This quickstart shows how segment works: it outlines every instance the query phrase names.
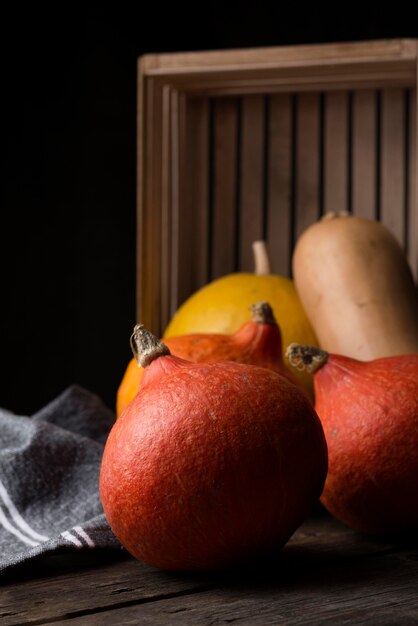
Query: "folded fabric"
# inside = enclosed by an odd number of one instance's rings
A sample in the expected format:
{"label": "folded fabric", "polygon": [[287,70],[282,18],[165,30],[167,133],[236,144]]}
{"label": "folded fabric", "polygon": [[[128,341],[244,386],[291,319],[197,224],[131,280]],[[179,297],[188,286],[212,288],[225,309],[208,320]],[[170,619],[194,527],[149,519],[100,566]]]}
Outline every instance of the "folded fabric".
{"label": "folded fabric", "polygon": [[0,575],[21,563],[43,555],[59,553],[70,550],[105,548],[121,549],[105,518],[100,501],[98,483],[100,466],[104,444],[115,417],[97,396],[78,386],[70,386],[55,400],[31,417],[19,416],[0,408]]}

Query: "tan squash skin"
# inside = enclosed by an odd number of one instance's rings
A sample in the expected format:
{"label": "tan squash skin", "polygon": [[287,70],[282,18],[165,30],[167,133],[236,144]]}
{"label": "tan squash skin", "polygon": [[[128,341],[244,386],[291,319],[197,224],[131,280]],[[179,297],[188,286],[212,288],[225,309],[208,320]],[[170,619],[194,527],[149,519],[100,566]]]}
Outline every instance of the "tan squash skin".
{"label": "tan squash skin", "polygon": [[418,298],[412,275],[403,252],[394,236],[380,223],[363,218],[344,214],[327,214],[324,218],[307,229],[298,240],[293,257],[293,272],[296,287],[307,314],[317,335],[320,345],[324,350],[362,360],[370,360],[382,357],[418,353]]}

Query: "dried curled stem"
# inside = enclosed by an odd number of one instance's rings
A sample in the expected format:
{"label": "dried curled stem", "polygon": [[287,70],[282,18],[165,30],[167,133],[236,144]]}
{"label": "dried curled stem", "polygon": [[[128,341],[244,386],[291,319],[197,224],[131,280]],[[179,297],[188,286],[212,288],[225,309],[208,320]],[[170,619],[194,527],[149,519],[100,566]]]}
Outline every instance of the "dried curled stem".
{"label": "dried curled stem", "polygon": [[143,324],[137,324],[134,328],[133,332],[130,338],[130,343],[133,354],[139,366],[146,367],[152,363],[157,357],[170,355],[170,350],[162,341],[145,328]]}
{"label": "dried curled stem", "polygon": [[330,353],[311,346],[303,345],[293,343],[288,346],[286,352],[286,356],[290,364],[298,370],[313,373],[325,364]]}
{"label": "dried curled stem", "polygon": [[252,304],[250,307],[252,320],[257,323],[262,324],[275,324],[277,323],[272,309],[269,303],[264,301],[263,301]]}

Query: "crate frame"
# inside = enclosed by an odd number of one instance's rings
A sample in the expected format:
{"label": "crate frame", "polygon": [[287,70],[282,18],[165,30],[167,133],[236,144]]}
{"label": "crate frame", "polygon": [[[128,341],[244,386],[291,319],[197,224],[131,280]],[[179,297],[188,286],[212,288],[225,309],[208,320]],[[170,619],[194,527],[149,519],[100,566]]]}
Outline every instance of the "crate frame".
{"label": "crate frame", "polygon": [[[218,180],[216,189],[210,188],[214,181],[208,180],[208,154],[200,149],[207,144],[207,125],[201,123],[209,115],[204,103],[210,98],[228,100],[235,97],[254,96],[255,105],[259,95],[288,94],[331,93],[353,90],[365,93],[371,89],[410,89],[414,95],[409,104],[409,112],[413,117],[408,144],[411,165],[408,175],[408,223],[396,224],[403,217],[394,213],[385,218],[392,229],[406,228],[408,258],[415,276],[418,270],[418,196],[416,180],[416,160],[418,140],[417,125],[418,40],[401,39],[395,40],[199,52],[148,54],[140,58],[138,63],[137,178],[137,318],[158,334],[162,333],[170,317],[189,294],[208,280],[232,270],[245,269],[248,259],[243,255],[232,262],[227,244],[220,245],[216,260],[208,259],[207,240],[210,236],[211,220],[220,218],[198,210],[201,204],[207,205],[209,194],[230,193]],[[305,206],[299,230],[314,220]],[[224,224],[225,242],[233,236],[234,222]],[[288,258],[294,241],[284,242],[283,246]],[[225,143],[236,138],[226,126]],[[224,180],[235,173],[226,168],[222,173]],[[386,191],[390,207],[390,185]],[[208,273],[208,265],[212,261],[212,274]],[[244,213],[240,219],[253,219]]]}

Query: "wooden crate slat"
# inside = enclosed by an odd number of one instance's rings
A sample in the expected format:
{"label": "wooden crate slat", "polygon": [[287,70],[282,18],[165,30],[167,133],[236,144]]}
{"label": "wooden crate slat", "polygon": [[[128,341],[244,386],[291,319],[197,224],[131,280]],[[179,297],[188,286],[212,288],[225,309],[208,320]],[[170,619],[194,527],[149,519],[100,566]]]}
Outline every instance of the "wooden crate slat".
{"label": "wooden crate slat", "polygon": [[171,295],[172,291],[171,287],[172,279],[171,271],[172,249],[172,238],[171,234],[172,230],[172,124],[171,105],[172,91],[170,87],[166,85],[162,91],[162,109],[163,113],[162,124],[162,152],[161,191],[162,195],[161,200],[161,310],[161,318],[160,322],[161,326],[160,334],[171,314]]}
{"label": "wooden crate slat", "polygon": [[227,98],[214,101],[214,127],[213,166],[213,216],[211,260],[211,278],[216,278],[234,271],[235,267],[237,237],[236,230],[237,174],[238,103],[236,99]]}
{"label": "wooden crate slat", "polygon": [[289,276],[291,271],[291,231],[292,219],[291,214],[292,208],[291,204],[292,184],[292,96],[288,94],[282,94],[269,97],[268,150],[267,233],[267,238],[272,268],[274,272]]}
{"label": "wooden crate slat", "polygon": [[188,215],[193,227],[193,235],[189,243],[191,250],[191,279],[193,291],[207,283],[209,276],[208,258],[209,208],[209,171],[210,167],[209,158],[209,145],[210,109],[208,99],[200,98],[191,98],[188,103],[187,148],[187,162],[189,169],[189,173],[186,177],[185,184],[185,200],[188,204]]}
{"label": "wooden crate slat", "polygon": [[301,94],[297,98],[297,134],[296,157],[296,178],[295,227],[295,237],[299,236],[309,225],[318,219],[320,211],[319,203],[320,183],[320,98],[318,93]]}
{"label": "wooden crate slat", "polygon": [[[162,113],[162,95],[160,90],[155,90],[153,101],[155,113],[154,121],[152,157],[154,165],[154,170],[155,174],[152,181],[152,194],[150,222],[150,241],[152,248],[149,255],[152,264],[151,277],[152,283],[150,287],[152,290],[152,319],[156,329],[161,328],[161,293],[160,289],[161,279],[161,255],[153,251],[161,251],[161,232],[160,228],[161,216],[161,172],[158,168],[161,162],[162,154],[161,119]],[[149,276],[147,273],[147,281],[150,281]]]}
{"label": "wooden crate slat", "polygon": [[137,283],[138,287],[137,308],[137,321],[143,322],[145,325],[153,323],[152,298],[147,282],[147,274],[152,271],[152,251],[149,245],[151,234],[151,214],[149,208],[152,201],[152,192],[153,168],[148,164],[152,163],[153,147],[152,135],[154,108],[153,110],[154,81],[147,79],[147,89],[143,91],[143,125],[139,119],[139,127],[142,132],[143,152],[141,160],[142,170],[140,165],[140,180],[138,220],[138,235],[140,242],[138,249],[138,270]]}
{"label": "wooden crate slat", "polygon": [[377,155],[376,156],[377,136],[377,93],[373,90],[366,90],[353,93],[353,127],[352,150],[352,212],[356,215],[375,220],[376,215]]}
{"label": "wooden crate slat", "polygon": [[409,164],[408,180],[409,184],[408,193],[408,228],[407,232],[408,238],[407,245],[408,259],[416,281],[418,278],[418,209],[417,158],[418,133],[417,124],[418,113],[417,90],[411,90],[409,105],[409,121],[408,125],[409,133],[409,144],[408,148]]}
{"label": "wooden crate slat", "polygon": [[381,220],[395,235],[400,243],[404,247],[405,217],[405,145],[404,140],[405,116],[405,91],[400,89],[390,89],[382,91],[381,130],[381,172],[380,177],[381,185],[380,196],[381,200],[380,213]]}
{"label": "wooden crate slat", "polygon": [[137,75],[137,97],[138,101],[137,112],[137,134],[136,157],[137,164],[136,179],[136,238],[137,242],[136,261],[136,283],[135,306],[135,321],[137,321],[143,311],[144,287],[144,263],[145,259],[144,240],[144,228],[145,214],[146,210],[144,201],[147,177],[145,152],[146,146],[146,137],[145,133],[147,109],[146,103],[147,99],[147,93],[152,79],[146,79],[144,73],[141,69],[141,61],[139,61]]}
{"label": "wooden crate slat", "polygon": [[139,303],[139,320],[154,332],[159,333],[161,325],[161,292],[160,288],[161,282],[161,199],[162,195],[161,182],[162,134],[162,95],[160,90],[151,82],[148,87],[144,100],[145,112],[147,123],[144,130],[145,158],[147,165],[142,180],[144,192],[139,215],[140,222],[139,226],[141,239],[140,258],[139,264],[141,289]]}
{"label": "wooden crate slat", "polygon": [[241,270],[250,272],[254,270],[254,265],[252,247],[252,242],[263,238],[263,227],[264,221],[263,210],[264,174],[265,168],[264,157],[265,99],[261,96],[247,96],[242,99],[241,110],[241,130],[240,143],[241,149],[240,164],[239,225],[239,266]]}
{"label": "wooden crate slat", "polygon": [[179,162],[180,158],[179,143],[179,95],[177,90],[171,90],[170,95],[170,136],[172,156],[171,161],[171,184],[170,188],[171,200],[171,222],[170,245],[171,252],[170,257],[170,264],[168,270],[170,274],[170,300],[169,311],[175,308],[179,300],[178,287],[179,265],[179,255],[181,251],[179,240],[180,216],[179,197],[180,183],[179,179],[180,175],[180,166]]}
{"label": "wooden crate slat", "polygon": [[176,311],[181,302],[185,300],[192,289],[190,265],[192,261],[190,241],[193,236],[192,224],[188,212],[189,206],[185,200],[185,172],[186,128],[185,124],[186,110],[186,100],[185,96],[174,90],[171,95],[171,102],[172,122],[171,133],[172,149],[175,156],[172,161],[172,225],[171,286],[171,296],[170,311],[171,315]]}
{"label": "wooden crate slat", "polygon": [[228,50],[198,51],[151,54],[144,55],[141,59],[141,70],[148,75],[176,75],[182,71],[187,71],[189,75],[201,75],[207,72],[218,72],[221,76],[223,71],[233,68],[251,68],[261,70],[265,67],[304,67],[309,68],[321,65],[336,67],[350,59],[353,62],[358,61],[360,68],[366,63],[372,62],[377,64],[389,60],[400,62],[405,61],[415,62],[417,55],[417,41],[413,39],[393,39],[384,41],[378,40],[351,42],[327,43],[323,44],[250,48]]}
{"label": "wooden crate slat", "polygon": [[148,55],[142,59],[142,69],[147,76],[163,77],[175,84],[177,89],[191,93],[198,92],[213,96],[226,95],[241,95],[258,92],[264,94],[278,90],[295,91],[308,89],[318,91],[329,89],[380,88],[391,86],[414,85],[416,81],[417,40],[370,41],[351,43],[265,48],[224,51],[196,52],[156,55]]}
{"label": "wooden crate slat", "polygon": [[220,80],[216,78],[212,81],[196,82],[183,82],[177,79],[174,84],[180,90],[189,92],[192,96],[200,96],[207,95],[214,98],[250,95],[265,95],[269,93],[295,93],[346,90],[378,89],[382,87],[387,88],[397,88],[412,87],[411,72],[400,74],[394,67],[390,73],[379,75],[378,71],[372,70],[368,73],[358,72],[358,68],[353,69],[351,73],[347,73],[343,67],[341,73],[322,74],[318,76],[310,76],[303,72],[300,77],[290,76],[277,77],[269,74],[264,79],[258,78],[252,72],[246,79],[240,75],[233,80]]}
{"label": "wooden crate slat", "polygon": [[325,157],[324,168],[325,172],[324,193],[324,212],[334,211],[335,212],[348,211],[348,116],[349,112],[348,105],[348,94],[345,90],[340,92],[330,92],[325,95],[324,145]]}

